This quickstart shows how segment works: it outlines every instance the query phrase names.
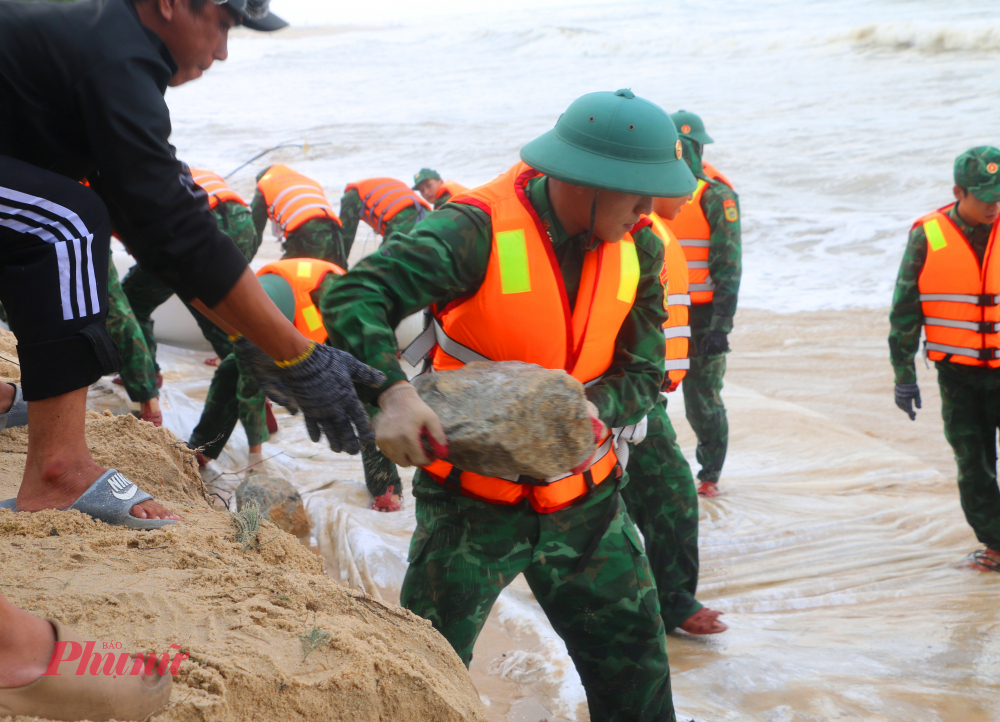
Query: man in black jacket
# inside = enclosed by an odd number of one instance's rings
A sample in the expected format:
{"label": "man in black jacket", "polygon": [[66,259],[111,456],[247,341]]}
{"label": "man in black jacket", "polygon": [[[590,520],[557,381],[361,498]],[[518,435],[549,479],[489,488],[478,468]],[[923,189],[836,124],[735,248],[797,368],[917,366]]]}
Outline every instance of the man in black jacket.
{"label": "man in black jacket", "polygon": [[[376,380],[374,374],[345,354],[311,344],[279,312],[264,293],[240,251],[218,227],[203,193],[169,145],[170,117],[163,95],[167,88],[198,78],[214,61],[226,59],[228,29],[239,23],[261,29],[281,27],[281,21],[267,14],[267,0],[88,0],[64,5],[0,1],[0,297],[18,341],[24,395],[29,407],[29,444],[26,470],[16,503],[17,510],[75,507],[97,516],[81,497],[109,473],[90,458],[83,432],[87,386],[119,366],[119,353],[104,329],[109,235],[112,224],[126,238],[141,267],[157,275],[226,331],[244,335],[239,344],[254,358],[264,386],[285,405],[303,410],[314,441],[324,432],[334,449],[355,453],[359,446],[352,422],[363,438],[370,433],[351,381]],[[177,520],[166,508],[150,500],[133,505],[127,524]],[[109,492],[125,495],[108,478]],[[91,190],[76,182],[86,176]],[[262,351],[278,362],[264,363]]]}
{"label": "man in black jacket", "polygon": [[[198,78],[214,61],[226,59],[228,30],[238,24],[267,31],[285,24],[267,12],[268,0],[87,0],[65,4],[0,1],[0,298],[18,342],[24,398],[28,401],[29,439],[25,471],[17,498],[0,504],[18,511],[74,508],[111,523],[134,528],[160,528],[179,519],[116,471],[99,466],[90,455],[83,432],[88,385],[119,367],[119,353],[105,330],[109,244],[112,224],[128,240],[141,267],[157,275],[236,339],[236,345],[252,364],[265,390],[287,407],[302,409],[313,441],[325,434],[334,450],[355,453],[372,435],[352,382],[380,384],[384,377],[341,352],[311,342],[296,331],[265,294],[240,251],[218,228],[206,197],[169,145],[170,117],[163,95],[167,88]],[[99,715],[120,717],[107,707],[110,692],[95,687],[94,699],[34,699],[31,686],[45,670],[54,642],[54,629],[44,621],[18,610],[0,597],[0,714],[50,715],[56,703],[62,720]],[[11,403],[0,389],[0,414]],[[134,720],[151,714],[139,704]],[[91,189],[77,182],[86,177]]]}

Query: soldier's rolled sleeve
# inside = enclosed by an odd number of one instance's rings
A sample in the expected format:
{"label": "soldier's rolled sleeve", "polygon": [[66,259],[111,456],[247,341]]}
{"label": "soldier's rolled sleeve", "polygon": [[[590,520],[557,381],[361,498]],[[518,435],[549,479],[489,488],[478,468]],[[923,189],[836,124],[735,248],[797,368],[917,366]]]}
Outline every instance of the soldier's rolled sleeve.
{"label": "soldier's rolled sleeve", "polygon": [[247,261],[233,243],[217,226],[205,193],[195,185],[186,166],[177,160],[168,141],[171,130],[169,113],[160,90],[140,61],[110,63],[83,77],[74,90],[92,156],[98,160],[96,173],[89,174],[92,187],[107,205],[115,228],[130,241],[130,249],[143,269],[159,276],[186,300],[197,297],[211,307],[218,303],[229,291],[247,267]]}
{"label": "soldier's rolled sleeve", "polygon": [[889,317],[890,323],[889,345],[891,362],[894,369],[895,383],[916,383],[914,360],[919,350],[921,330],[923,323],[923,314],[920,302],[918,281],[926,260],[927,250],[926,235],[922,227],[918,226],[911,231],[901,263],[896,283]]}
{"label": "soldier's rolled sleeve", "polygon": [[394,329],[404,318],[429,306],[475,292],[481,285],[485,276],[492,244],[492,230],[488,216],[476,208],[452,206],[430,214],[408,234],[395,234],[376,252],[366,257],[346,274],[330,280],[321,300],[320,306],[330,343],[385,373],[388,379],[383,386],[374,390],[359,387],[359,394],[365,400],[373,403],[385,388],[406,378],[397,358],[397,344]]}
{"label": "soldier's rolled sleeve", "polygon": [[716,285],[713,295],[711,320],[707,330],[729,333],[733,330],[733,319],[736,311],[742,270],[741,253],[741,227],[739,203],[737,194],[727,186],[717,182],[702,196],[702,207],[711,230],[711,242],[708,261],[709,272]]}
{"label": "soldier's rolled sleeve", "polygon": [[610,367],[600,382],[586,390],[588,399],[597,406],[601,420],[610,427],[618,427],[637,422],[652,409],[664,378],[665,340],[662,328],[667,319],[664,301],[666,290],[661,280],[664,257],[663,243],[646,227],[634,235],[640,265],[640,276],[635,301],[617,336],[615,353]]}

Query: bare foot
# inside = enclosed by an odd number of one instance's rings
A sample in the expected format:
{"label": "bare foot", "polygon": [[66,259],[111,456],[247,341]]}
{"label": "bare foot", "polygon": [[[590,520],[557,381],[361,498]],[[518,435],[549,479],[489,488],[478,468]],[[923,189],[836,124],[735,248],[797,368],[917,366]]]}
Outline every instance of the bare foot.
{"label": "bare foot", "polygon": [[[17,498],[17,507],[19,511],[39,511],[47,509],[67,509],[107,470],[90,459],[73,466],[61,469],[55,464],[41,474],[37,481],[30,480],[27,468]],[[132,507],[130,511],[132,516],[141,519],[157,519],[181,521],[181,518],[154,500],[148,500]]]}
{"label": "bare foot", "polygon": [[706,481],[703,480],[698,483],[697,492],[699,496],[710,498],[719,496],[720,493],[716,482]]}
{"label": "bare foot", "polygon": [[720,633],[726,631],[729,627],[717,619],[723,613],[703,607],[699,611],[692,615],[680,625],[680,629],[692,635],[706,635]]}
{"label": "bare foot", "polygon": [[985,549],[974,552],[967,557],[962,567],[983,572],[1000,572],[1000,552],[986,547]]}
{"label": "bare foot", "polygon": [[49,623],[14,606],[0,596],[0,670],[0,688],[21,687],[36,681],[44,674],[54,651],[55,631]]}

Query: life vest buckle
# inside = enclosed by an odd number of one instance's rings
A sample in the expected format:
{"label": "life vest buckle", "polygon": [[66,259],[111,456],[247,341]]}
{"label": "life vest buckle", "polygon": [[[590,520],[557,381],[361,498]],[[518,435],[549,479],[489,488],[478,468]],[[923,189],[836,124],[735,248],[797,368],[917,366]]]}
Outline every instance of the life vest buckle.
{"label": "life vest buckle", "polygon": [[983,307],[992,307],[1000,305],[1000,295],[985,294],[978,297],[977,305]]}
{"label": "life vest buckle", "polygon": [[982,322],[978,324],[978,333],[985,334],[993,334],[1000,333],[1000,323],[994,322]]}

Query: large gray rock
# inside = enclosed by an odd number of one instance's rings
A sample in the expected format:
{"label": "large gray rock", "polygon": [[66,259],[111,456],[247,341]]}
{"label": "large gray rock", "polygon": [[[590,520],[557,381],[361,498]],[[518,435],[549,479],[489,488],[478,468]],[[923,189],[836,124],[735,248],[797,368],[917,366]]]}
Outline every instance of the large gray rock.
{"label": "large gray rock", "polygon": [[262,513],[280,528],[294,536],[301,537],[308,535],[310,530],[309,520],[299,493],[288,481],[262,473],[249,475],[236,490],[237,509],[242,509],[247,502],[256,501]]}
{"label": "large gray rock", "polygon": [[465,470],[488,476],[527,476],[545,478],[566,473],[587,459],[594,451],[593,432],[582,384],[562,370],[552,370],[521,362],[473,362],[456,371],[435,372],[417,377],[413,383],[421,397],[439,416],[445,428],[449,444],[448,461]]}

